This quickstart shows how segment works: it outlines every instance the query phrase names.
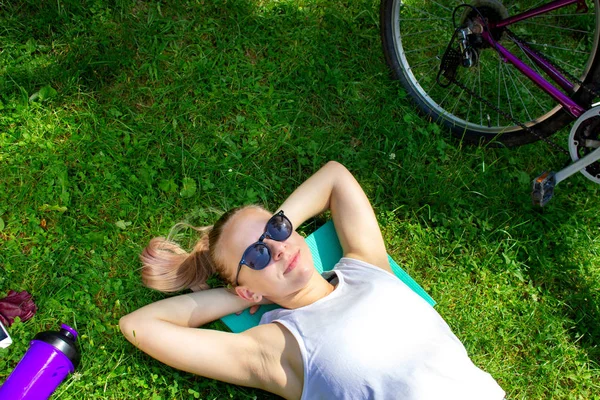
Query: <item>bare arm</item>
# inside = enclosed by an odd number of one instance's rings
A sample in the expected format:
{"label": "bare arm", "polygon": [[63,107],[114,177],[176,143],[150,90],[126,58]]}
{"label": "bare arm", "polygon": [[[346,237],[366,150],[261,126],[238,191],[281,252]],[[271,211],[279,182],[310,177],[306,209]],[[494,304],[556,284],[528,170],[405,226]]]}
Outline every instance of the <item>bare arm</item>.
{"label": "bare arm", "polygon": [[179,369],[207,377],[246,386],[261,387],[262,383],[253,371],[259,371],[259,348],[257,342],[250,336],[195,328],[231,313],[243,310],[249,306],[249,302],[223,289],[212,289],[169,298],[145,306],[121,318],[120,323],[121,331],[130,342],[151,356],[164,363]]}
{"label": "bare arm", "polygon": [[292,222],[294,226],[298,226],[309,218],[330,209],[335,227],[345,256],[365,261],[391,272],[383,239],[375,215],[368,199],[359,184],[349,171],[342,165],[333,161],[328,163],[298,187],[280,207]]}

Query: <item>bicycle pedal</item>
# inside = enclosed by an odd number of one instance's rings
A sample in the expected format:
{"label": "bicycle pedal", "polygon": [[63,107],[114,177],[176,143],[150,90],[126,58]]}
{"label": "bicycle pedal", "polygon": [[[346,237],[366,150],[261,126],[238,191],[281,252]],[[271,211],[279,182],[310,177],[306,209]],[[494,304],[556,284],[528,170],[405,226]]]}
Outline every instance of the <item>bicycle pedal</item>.
{"label": "bicycle pedal", "polygon": [[532,190],[532,198],[533,204],[542,207],[550,201],[554,193],[554,189],[556,185],[555,172],[544,172],[533,181]]}

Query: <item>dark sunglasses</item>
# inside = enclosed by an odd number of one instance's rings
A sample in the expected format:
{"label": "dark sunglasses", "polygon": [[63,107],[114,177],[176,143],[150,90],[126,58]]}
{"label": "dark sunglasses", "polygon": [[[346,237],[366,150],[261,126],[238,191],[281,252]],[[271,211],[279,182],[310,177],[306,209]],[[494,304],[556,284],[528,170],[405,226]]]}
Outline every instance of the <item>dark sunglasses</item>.
{"label": "dark sunglasses", "polygon": [[237,287],[238,279],[242,265],[245,265],[254,270],[260,270],[265,268],[271,261],[271,254],[269,248],[264,242],[266,238],[277,241],[284,241],[290,237],[293,231],[292,222],[285,216],[283,211],[280,211],[271,217],[267,223],[264,232],[257,241],[249,246],[244,252],[241,260],[239,263],[235,281]]}

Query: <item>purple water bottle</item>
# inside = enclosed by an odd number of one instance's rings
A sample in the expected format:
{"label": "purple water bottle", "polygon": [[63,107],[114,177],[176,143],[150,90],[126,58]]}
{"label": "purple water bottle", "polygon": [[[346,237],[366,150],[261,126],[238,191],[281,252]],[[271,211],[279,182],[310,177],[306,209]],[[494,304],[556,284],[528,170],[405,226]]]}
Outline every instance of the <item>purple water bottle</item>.
{"label": "purple water bottle", "polygon": [[28,350],[4,383],[0,388],[0,400],[47,400],[67,375],[74,371],[79,362],[80,356],[75,344],[78,332],[63,323],[59,332],[51,331],[38,333],[31,342]]}

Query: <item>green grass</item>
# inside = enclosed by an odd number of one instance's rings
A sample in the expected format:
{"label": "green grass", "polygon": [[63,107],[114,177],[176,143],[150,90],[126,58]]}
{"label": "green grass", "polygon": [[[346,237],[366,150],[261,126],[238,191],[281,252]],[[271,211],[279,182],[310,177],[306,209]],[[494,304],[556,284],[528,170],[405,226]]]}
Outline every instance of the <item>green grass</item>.
{"label": "green grass", "polygon": [[[529,181],[544,169],[560,169],[565,160],[540,143],[512,150],[464,147],[443,130],[419,117],[399,85],[388,77],[378,34],[378,2],[371,0],[347,2],[316,0],[249,1],[245,0],[149,2],[121,0],[0,2],[0,296],[10,289],[31,291],[40,310],[32,320],[10,327],[15,344],[0,353],[0,381],[12,371],[35,333],[68,322],[81,333],[82,365],[56,392],[56,399],[234,399],[274,398],[262,392],[220,383],[173,370],[135,350],[119,333],[119,317],[163,296],[141,286],[137,255],[151,237],[165,234],[174,223],[185,220],[201,225],[214,222],[215,211],[254,201],[274,208],[301,182],[329,159],[339,160],[355,173],[375,207],[391,254],[438,302],[437,308],[464,343],[475,363],[494,375],[511,399],[593,399],[600,393],[600,219],[598,186],[578,175],[559,185],[552,203],[542,210],[530,206]],[[301,229],[308,233],[319,224],[312,221]]]}

